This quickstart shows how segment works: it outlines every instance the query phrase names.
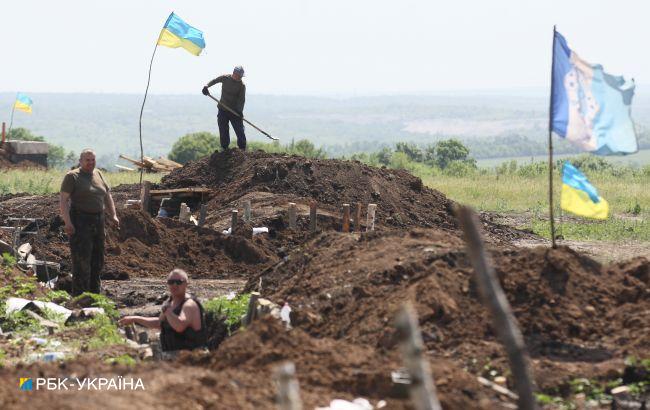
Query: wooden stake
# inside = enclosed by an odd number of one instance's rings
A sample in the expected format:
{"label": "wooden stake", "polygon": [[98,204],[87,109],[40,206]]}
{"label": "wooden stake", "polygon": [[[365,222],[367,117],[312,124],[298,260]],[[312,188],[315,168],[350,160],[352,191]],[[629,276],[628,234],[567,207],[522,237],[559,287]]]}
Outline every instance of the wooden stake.
{"label": "wooden stake", "polygon": [[494,270],[489,261],[479,229],[479,222],[475,213],[468,207],[461,206],[456,209],[456,214],[464,234],[467,245],[468,255],[475,271],[478,287],[484,303],[489,309],[495,330],[505,347],[511,367],[515,389],[518,394],[518,408],[525,410],[535,409],[536,403],[533,393],[534,383],[530,373],[529,361],[523,337],[518,327],[505,294],[499,283]]}
{"label": "wooden stake", "polygon": [[199,226],[203,226],[205,223],[207,212],[207,205],[203,204],[202,204],[200,208],[200,211],[198,224]]}
{"label": "wooden stake", "polygon": [[250,222],[251,218],[251,202],[250,200],[246,200],[244,203],[244,221],[249,222]]}
{"label": "wooden stake", "polygon": [[289,219],[289,228],[292,229],[296,229],[296,204],[290,201],[289,205],[289,209],[288,213]]}
{"label": "wooden stake", "polygon": [[247,313],[243,321],[246,326],[250,325],[256,317],[256,309],[257,301],[261,296],[259,292],[251,292],[248,306]]}
{"label": "wooden stake", "polygon": [[366,231],[374,231],[375,216],[376,212],[377,205],[375,204],[369,204],[368,207],[367,218],[366,227]]}
{"label": "wooden stake", "polygon": [[151,182],[149,181],[143,181],[141,187],[141,193],[140,197],[141,205],[143,211],[149,214],[150,212],[150,194]]}
{"label": "wooden stake", "polygon": [[314,233],[315,232],[317,231],[317,202],[315,201],[311,201],[310,204],[310,232]]}
{"label": "wooden stake", "polygon": [[343,215],[342,232],[349,232],[350,228],[350,205],[348,204],[343,204]]}
{"label": "wooden stake", "polygon": [[359,232],[361,232],[361,227],[360,223],[361,217],[361,212],[362,206],[360,202],[356,202],[356,208],[353,217],[354,227],[354,231]]}
{"label": "wooden stake", "polygon": [[404,362],[410,376],[411,382],[409,386],[409,392],[413,405],[416,410],[440,410],[441,406],[438,399],[429,364],[423,354],[425,350],[418,324],[417,316],[413,307],[409,302],[399,311],[396,321],[397,335],[399,339]]}
{"label": "wooden stake", "polygon": [[235,233],[238,221],[238,211],[236,210],[232,210],[231,215],[231,235],[234,235]]}
{"label": "wooden stake", "polygon": [[299,390],[299,384],[295,376],[295,365],[291,362],[286,362],[276,368],[276,378],[278,382],[278,395],[277,399],[278,409],[283,410],[302,410],[302,405]]}

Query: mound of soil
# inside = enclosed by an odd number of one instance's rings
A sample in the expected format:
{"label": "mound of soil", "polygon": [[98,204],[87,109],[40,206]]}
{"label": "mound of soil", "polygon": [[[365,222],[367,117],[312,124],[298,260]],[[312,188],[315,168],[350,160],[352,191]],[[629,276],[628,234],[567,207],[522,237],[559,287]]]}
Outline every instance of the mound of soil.
{"label": "mound of soil", "polygon": [[267,153],[261,151],[245,152],[238,150],[230,150],[225,152],[216,152],[210,156],[190,163],[164,177],[161,184],[165,188],[203,186],[214,188],[216,192],[211,202],[217,205],[231,202],[249,192],[256,191],[289,194],[307,200],[312,199],[340,210],[343,203],[362,203],[364,207],[369,203],[378,203],[377,223],[391,227],[434,226],[443,229],[454,229],[455,223],[451,213],[451,201],[437,191],[424,187],[421,180],[405,171],[371,167],[356,161],[323,160]]}
{"label": "mound of soil", "polygon": [[[480,302],[462,242],[455,236],[436,230],[375,232],[357,237],[335,233],[322,234],[289,256],[289,260],[268,272],[249,280],[247,290],[259,290],[274,301],[288,300],[294,308],[296,325],[316,337],[326,337],[387,349],[396,347],[392,322],[399,307],[407,300],[414,302],[419,315],[426,346],[440,356],[453,357],[466,364],[477,358],[504,357],[495,337],[486,311]],[[606,267],[568,248],[541,248],[508,250],[492,248],[494,266],[524,335],[532,358],[551,361],[597,363],[630,355],[642,357],[650,356],[650,295],[647,280],[650,263],[646,257]]]}

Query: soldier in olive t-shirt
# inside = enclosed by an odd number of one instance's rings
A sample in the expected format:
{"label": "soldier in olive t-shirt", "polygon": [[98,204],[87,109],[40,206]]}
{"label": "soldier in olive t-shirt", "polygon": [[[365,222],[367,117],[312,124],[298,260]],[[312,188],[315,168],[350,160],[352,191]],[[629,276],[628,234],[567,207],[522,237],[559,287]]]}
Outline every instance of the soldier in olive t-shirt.
{"label": "soldier in olive t-shirt", "polygon": [[105,225],[104,208],[108,209],[110,220],[119,227],[119,220],[116,215],[114,203],[110,192],[110,188],[99,171],[95,169],[95,153],[91,150],[83,150],[80,157],[80,167],[68,172],[65,176],[61,185],[60,202],[61,216],[65,223],[65,230],[70,240],[73,279],[72,294],[77,295],[87,291],[99,294],[101,289],[100,275],[104,262]]}

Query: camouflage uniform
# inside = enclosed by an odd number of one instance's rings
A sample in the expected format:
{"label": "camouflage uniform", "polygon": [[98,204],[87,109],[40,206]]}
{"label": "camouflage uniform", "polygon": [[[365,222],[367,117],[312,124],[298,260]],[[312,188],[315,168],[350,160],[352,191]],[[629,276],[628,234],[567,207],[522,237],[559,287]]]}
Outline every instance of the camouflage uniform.
{"label": "camouflage uniform", "polygon": [[104,264],[105,233],[104,229],[105,223],[104,213],[96,214],[83,213],[71,209],[70,214],[72,223],[75,228],[75,232],[70,239],[73,278],[72,291],[72,295],[78,295],[86,291],[96,293],[100,293],[101,288],[100,281],[100,274]]}

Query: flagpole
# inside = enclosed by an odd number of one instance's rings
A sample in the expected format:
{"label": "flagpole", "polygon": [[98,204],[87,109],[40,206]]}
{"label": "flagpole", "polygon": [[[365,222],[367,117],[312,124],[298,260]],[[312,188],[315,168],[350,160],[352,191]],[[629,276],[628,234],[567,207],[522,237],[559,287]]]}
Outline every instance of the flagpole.
{"label": "flagpole", "polygon": [[[142,120],[143,112],[147,96],[150,83],[151,76],[152,66],[157,48],[158,44],[157,40],[151,59],[148,75],[148,80],[140,113],[139,122],[139,138],[141,154],[141,163],[144,163],[143,147],[142,132]],[[144,168],[140,166],[140,184],[142,184],[143,174]]]}
{"label": "flagpole", "polygon": [[553,147],[552,143],[553,103],[554,74],[555,64],[555,45],[556,27],[554,24],[553,31],[552,56],[551,83],[551,89],[549,103],[549,132],[548,136],[549,156],[549,210],[550,224],[552,248],[556,249],[555,230],[553,204]]}
{"label": "flagpole", "polygon": [[[9,129],[7,134],[7,138],[8,140],[12,127],[13,121],[15,109],[15,105],[16,101],[15,99],[14,102],[12,105],[12,109],[10,122]],[[16,100],[18,95],[17,93]]]}

